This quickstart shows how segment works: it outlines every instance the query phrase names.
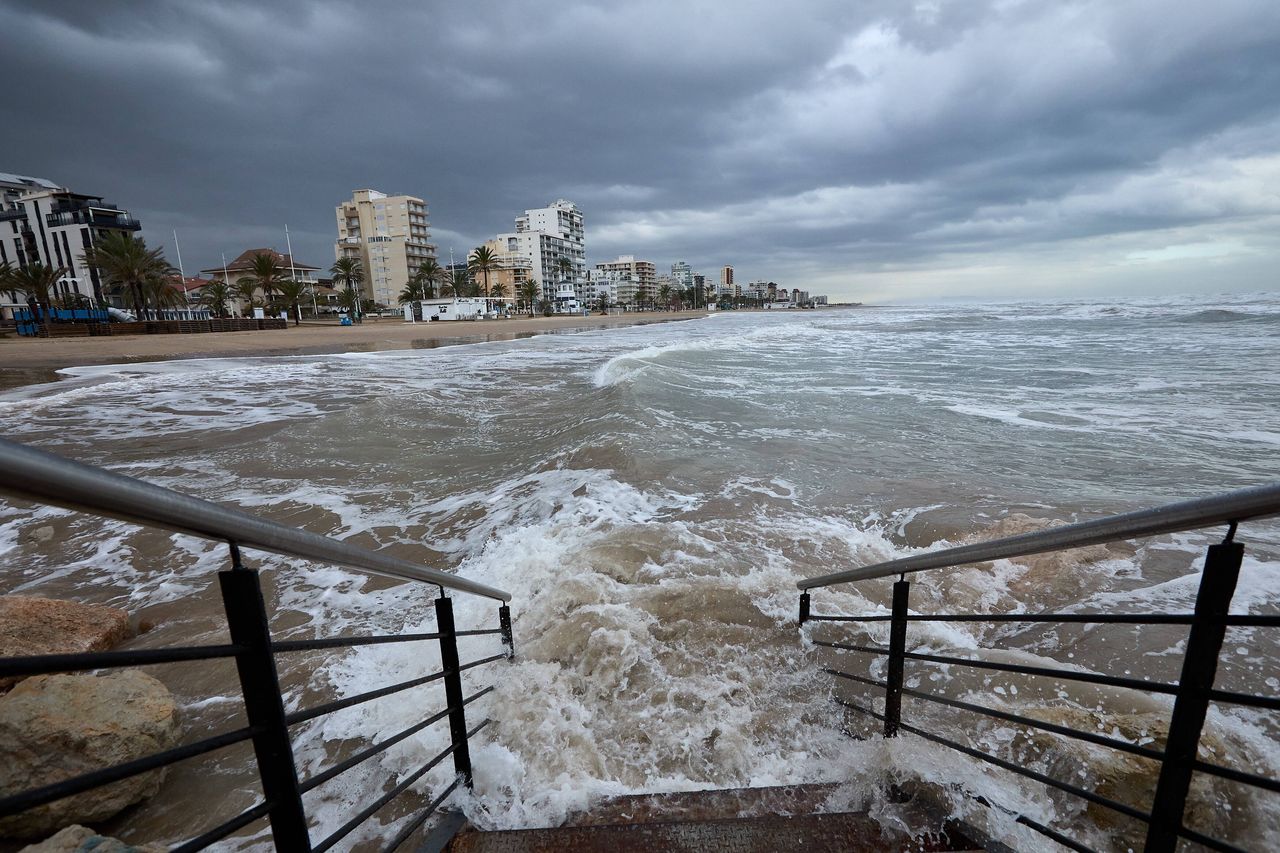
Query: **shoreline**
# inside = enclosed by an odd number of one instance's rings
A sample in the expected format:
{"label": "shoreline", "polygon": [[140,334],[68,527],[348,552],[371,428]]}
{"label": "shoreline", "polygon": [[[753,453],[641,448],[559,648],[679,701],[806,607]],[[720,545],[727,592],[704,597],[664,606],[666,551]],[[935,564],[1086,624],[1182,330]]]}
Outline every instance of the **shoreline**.
{"label": "shoreline", "polygon": [[209,358],[299,356],[420,349],[536,336],[698,319],[708,316],[705,310],[581,316],[525,317],[497,320],[421,322],[410,324],[399,318],[384,318],[345,328],[334,322],[309,322],[279,330],[162,335],[140,335],[82,338],[0,338],[0,391],[64,379],[59,370],[72,367]]}

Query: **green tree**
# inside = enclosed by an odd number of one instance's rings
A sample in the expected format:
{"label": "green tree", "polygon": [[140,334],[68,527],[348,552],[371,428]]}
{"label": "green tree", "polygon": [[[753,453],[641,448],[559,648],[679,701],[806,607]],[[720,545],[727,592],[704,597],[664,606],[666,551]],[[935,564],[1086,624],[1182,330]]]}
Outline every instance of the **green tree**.
{"label": "green tree", "polygon": [[489,295],[493,298],[505,300],[506,296],[506,287],[504,283],[500,281],[494,283],[490,289]]}
{"label": "green tree", "polygon": [[11,301],[17,302],[17,289],[11,285],[11,279],[14,272],[14,268],[12,264],[6,260],[0,263],[0,294],[4,294],[8,296]]}
{"label": "green tree", "polygon": [[187,307],[186,293],[174,283],[174,276],[154,274],[147,278],[143,285],[144,294],[148,304],[153,305],[158,309]]}
{"label": "green tree", "polygon": [[279,290],[284,281],[288,280],[287,270],[281,265],[278,258],[274,253],[264,252],[256,253],[251,262],[248,278],[254,281],[257,287],[262,290],[265,303],[272,303],[275,298],[275,291]]}
{"label": "green tree", "polygon": [[535,309],[535,303],[540,293],[540,288],[536,279],[530,275],[519,285],[519,294],[529,313],[532,317]]}
{"label": "green tree", "polygon": [[68,274],[64,267],[48,267],[38,261],[23,267],[11,267],[6,276],[4,289],[12,291],[20,291],[28,297],[32,297],[45,308],[51,307],[53,296],[57,291],[57,286],[60,280]]}
{"label": "green tree", "polygon": [[468,260],[468,270],[473,276],[478,273],[482,275],[483,286],[477,295],[482,296],[489,296],[489,271],[498,269],[498,259],[494,252],[487,246],[483,245],[474,249]]}
{"label": "green tree", "polygon": [[447,276],[447,271],[433,258],[429,258],[420,264],[412,279],[419,283],[423,294],[422,299],[434,299],[437,288]]}
{"label": "green tree", "polygon": [[252,308],[261,306],[262,302],[257,297],[258,289],[254,279],[245,277],[238,280],[232,288],[232,292],[237,300],[243,303],[243,315],[247,317],[252,316]]}
{"label": "green tree", "polygon": [[[341,257],[332,266],[330,272],[335,283],[342,285],[343,291],[340,295],[339,304],[351,313],[356,322],[361,322],[360,310],[361,304],[358,292],[364,280],[364,273],[361,261],[357,258],[351,257]],[[352,294],[348,297],[346,291]]]}
{"label": "green tree", "polygon": [[300,304],[306,292],[307,287],[304,282],[286,278],[277,285],[280,296],[280,303],[292,309],[295,317],[295,327],[300,325],[301,317]]}
{"label": "green tree", "polygon": [[202,288],[199,297],[200,302],[206,306],[215,317],[223,318],[229,314],[229,305],[232,298],[231,288],[223,281],[215,279],[209,284]]}
{"label": "green tree", "polygon": [[610,301],[608,293],[601,293],[598,298],[597,307],[601,314],[607,314],[610,306]]}
{"label": "green tree", "polygon": [[568,258],[560,257],[557,262],[557,267],[560,273],[562,282],[570,280],[570,275],[573,269],[573,264]]}
{"label": "green tree", "polygon": [[130,294],[138,319],[143,319],[147,308],[146,287],[148,280],[154,277],[167,277],[177,273],[165,259],[161,249],[148,249],[144,240],[124,232],[113,232],[99,238],[96,244],[85,249],[81,257],[87,266],[96,267],[109,286]]}
{"label": "green tree", "polygon": [[398,304],[402,305],[419,302],[424,298],[422,282],[412,277],[398,296],[397,300]]}
{"label": "green tree", "polygon": [[664,308],[669,309],[671,304],[672,294],[672,289],[668,284],[663,284],[658,290],[658,301]]}
{"label": "green tree", "polygon": [[469,295],[476,295],[474,292],[474,283],[470,278],[467,270],[461,269],[456,269],[451,272],[451,287],[454,295],[461,297]]}

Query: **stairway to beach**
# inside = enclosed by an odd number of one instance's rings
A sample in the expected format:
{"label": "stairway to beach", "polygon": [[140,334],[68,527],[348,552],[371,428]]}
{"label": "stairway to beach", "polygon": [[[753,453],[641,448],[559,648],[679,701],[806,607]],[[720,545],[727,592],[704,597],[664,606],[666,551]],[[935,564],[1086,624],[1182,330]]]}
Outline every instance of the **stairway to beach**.
{"label": "stairway to beach", "polygon": [[[553,851],[628,853],[635,851],[697,851],[701,853],[773,853],[785,850],[824,851],[959,851],[984,849],[949,824],[942,833],[915,838],[883,826],[864,812],[817,812],[833,790],[826,784],[623,797],[607,801],[589,812],[572,816],[561,827],[499,831],[479,831],[469,826],[461,816],[451,813],[420,850],[454,853],[549,853]],[[923,816],[913,826],[939,825]]]}

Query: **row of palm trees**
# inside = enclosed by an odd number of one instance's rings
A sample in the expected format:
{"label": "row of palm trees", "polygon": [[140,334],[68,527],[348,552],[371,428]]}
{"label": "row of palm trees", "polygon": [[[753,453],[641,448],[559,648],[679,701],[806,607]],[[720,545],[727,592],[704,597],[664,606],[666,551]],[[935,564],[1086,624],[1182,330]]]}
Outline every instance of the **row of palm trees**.
{"label": "row of palm trees", "polygon": [[[99,238],[94,245],[85,249],[81,257],[87,265],[97,268],[104,281],[105,291],[123,295],[141,318],[149,312],[185,304],[185,297],[181,289],[174,286],[173,276],[178,272],[164,259],[162,249],[147,249],[144,241],[129,234],[116,232]],[[8,263],[0,264],[0,292],[6,292],[16,301],[20,292],[29,300],[47,308],[57,306],[65,308],[85,307],[90,301],[81,294],[59,293],[59,285],[71,272],[66,268],[36,262],[20,267]]]}
{"label": "row of palm trees", "polygon": [[[103,280],[105,293],[122,295],[139,318],[158,315],[161,309],[187,306],[186,292],[174,283],[179,271],[170,265],[159,248],[149,249],[142,238],[118,231],[99,238],[94,245],[85,249],[81,257],[86,265],[97,268]],[[259,253],[253,258],[249,274],[232,283],[216,280],[202,288],[198,300],[217,317],[228,317],[236,301],[250,307],[291,308],[297,323],[301,319],[300,305],[306,294],[307,284],[292,279],[275,254]],[[70,272],[64,267],[52,267],[36,262],[20,268],[8,263],[0,264],[0,292],[7,292],[16,302],[18,292],[42,306],[83,307],[90,301],[81,294],[58,294],[59,284]]]}

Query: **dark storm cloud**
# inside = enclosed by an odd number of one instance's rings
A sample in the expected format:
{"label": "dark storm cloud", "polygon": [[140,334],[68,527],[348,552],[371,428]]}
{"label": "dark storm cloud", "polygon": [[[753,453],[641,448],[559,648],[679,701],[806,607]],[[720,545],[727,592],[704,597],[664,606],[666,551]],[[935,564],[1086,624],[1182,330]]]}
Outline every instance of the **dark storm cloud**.
{"label": "dark storm cloud", "polygon": [[591,260],[631,251],[664,265],[682,257],[708,271],[731,262],[745,275],[838,284],[878,270],[1055,264],[1103,245],[1110,260],[1176,245],[1209,245],[1274,264],[1280,200],[1280,7],[1266,0],[1227,0],[1208,6],[1165,2],[735,3],[385,4],[275,3],[8,3],[0,0],[0,36],[9,95],[0,104],[0,171],[36,174],[104,195],[142,216],[150,242],[170,244],[176,227],[188,271],[257,244],[282,246],[288,221],[299,258],[327,266],[332,256],[333,206],[358,186],[426,196],[437,241],[460,252],[510,225],[515,213],[565,195],[585,209]]}

